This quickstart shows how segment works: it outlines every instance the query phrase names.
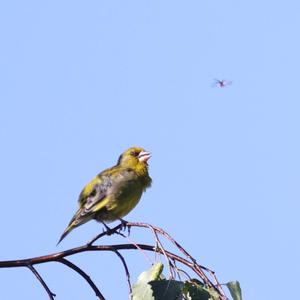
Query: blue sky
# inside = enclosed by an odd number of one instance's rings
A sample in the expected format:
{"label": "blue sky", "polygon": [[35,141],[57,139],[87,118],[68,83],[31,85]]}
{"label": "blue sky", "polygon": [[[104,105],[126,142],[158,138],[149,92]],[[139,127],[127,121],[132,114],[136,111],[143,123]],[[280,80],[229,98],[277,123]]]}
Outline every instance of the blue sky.
{"label": "blue sky", "polygon": [[[0,260],[32,257],[81,245],[102,229],[96,222],[90,222],[74,231],[56,248],[56,242],[77,208],[77,198],[82,188],[92,177],[105,168],[113,165],[122,151],[133,145],[142,146],[154,153],[149,166],[154,185],[146,192],[137,208],[127,216],[127,220],[148,222],[164,228],[204,265],[214,269],[221,283],[236,279],[241,282],[244,299],[293,299],[299,276],[299,182],[300,178],[299,141],[299,12],[299,1],[106,1],[30,1],[1,1],[0,6],[0,137],[1,141],[0,170],[2,214],[0,221],[2,243]],[[127,288],[120,262],[111,254],[92,253],[78,255],[72,260],[90,274],[108,299],[127,299]],[[57,295],[56,299],[95,299],[94,294],[78,276],[64,267],[53,263],[37,267],[50,287]],[[47,299],[47,294],[27,269],[0,269],[0,299]],[[126,253],[133,280],[150,265],[140,253]],[[232,85],[222,89],[212,87],[213,78],[233,80]],[[131,236],[134,240],[145,239],[145,234],[134,231]],[[104,241],[112,244],[114,238]]]}

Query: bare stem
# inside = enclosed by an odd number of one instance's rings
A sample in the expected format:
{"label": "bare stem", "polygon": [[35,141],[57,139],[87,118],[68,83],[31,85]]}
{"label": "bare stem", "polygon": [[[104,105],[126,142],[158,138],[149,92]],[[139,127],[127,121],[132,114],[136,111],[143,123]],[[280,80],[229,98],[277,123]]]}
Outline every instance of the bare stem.
{"label": "bare stem", "polygon": [[116,226],[113,228],[108,229],[97,235],[88,242],[87,245],[90,246],[94,244],[97,240],[105,236],[108,236],[112,234],[117,232],[119,230],[124,226],[123,223],[120,223],[120,224]]}
{"label": "bare stem", "polygon": [[87,281],[90,286],[94,291],[97,297],[101,300],[105,300],[104,296],[102,294],[90,277],[88,274],[87,274],[80,268],[68,260],[62,257],[56,260],[57,261],[65,265],[66,265],[75,271],[79,274]]}
{"label": "bare stem", "polygon": [[[50,299],[53,300],[55,295],[50,290],[39,274],[32,265],[56,261],[66,265],[74,270],[82,276],[89,284],[96,294],[97,297],[102,300],[105,299],[97,287],[88,275],[84,271],[65,258],[79,253],[91,251],[112,251],[119,257],[122,262],[124,268],[129,289],[129,300],[132,296],[132,289],[130,281],[130,274],[125,260],[119,251],[124,250],[143,250],[158,253],[164,255],[168,263],[171,276],[171,278],[175,277],[173,272],[183,273],[189,278],[188,274],[176,266],[176,263],[180,263],[188,267],[196,274],[197,274],[204,284],[216,290],[219,295],[219,300],[228,300],[216,276],[214,271],[197,263],[195,259],[176,241],[166,232],[160,228],[147,223],[133,222],[125,222],[129,229],[132,227],[148,228],[153,233],[156,245],[150,245],[133,243],[129,244],[101,245],[92,245],[100,238],[111,235],[118,232],[125,225],[122,223],[110,229],[110,228],[98,235],[85,245],[59,252],[43,256],[30,258],[26,259],[6,261],[0,261],[0,268],[19,267],[27,267],[32,271],[48,293]],[[161,235],[173,244],[184,257],[166,250],[160,240],[159,235]]]}
{"label": "bare stem", "polygon": [[29,265],[26,266],[32,271],[32,272],[36,277],[46,291],[48,295],[51,300],[54,300],[54,297],[57,296],[53,293],[51,291],[39,273],[30,263]]}
{"label": "bare stem", "polygon": [[120,253],[119,251],[115,250],[116,255],[119,257],[123,265],[125,270],[126,276],[129,292],[129,300],[133,299],[132,298],[132,288],[130,280],[130,275],[128,267],[124,258]]}
{"label": "bare stem", "polygon": [[157,240],[157,233],[159,233],[165,237],[167,239],[173,244],[175,245],[178,250],[182,253],[194,264],[195,272],[201,277],[205,284],[214,288],[224,296],[226,295],[220,286],[220,285],[215,276],[213,276],[216,282],[214,285],[211,280],[207,277],[203,270],[204,270],[211,274],[211,276],[215,272],[205,267],[198,264],[197,265],[196,259],[193,258],[175,239],[170,236],[167,232],[160,228],[147,223],[139,222],[127,222],[127,226],[132,227],[140,227],[149,228],[152,232],[156,233],[155,234]]}

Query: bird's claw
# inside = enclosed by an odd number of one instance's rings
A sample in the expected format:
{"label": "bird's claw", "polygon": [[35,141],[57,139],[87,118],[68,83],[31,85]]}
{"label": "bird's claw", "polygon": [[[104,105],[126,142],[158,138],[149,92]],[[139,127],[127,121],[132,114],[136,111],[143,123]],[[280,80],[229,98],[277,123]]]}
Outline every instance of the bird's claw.
{"label": "bird's claw", "polygon": [[128,222],[126,220],[122,219],[120,219],[121,224],[120,224],[121,226],[119,230],[120,235],[121,233],[121,232],[126,230],[127,229],[128,231],[127,238],[130,234],[130,228],[132,227],[128,226]]}
{"label": "bird's claw", "polygon": [[108,235],[109,236],[113,234],[114,232],[112,229],[103,222],[101,223],[104,225],[105,229],[103,229],[103,234],[105,231],[106,235]]}

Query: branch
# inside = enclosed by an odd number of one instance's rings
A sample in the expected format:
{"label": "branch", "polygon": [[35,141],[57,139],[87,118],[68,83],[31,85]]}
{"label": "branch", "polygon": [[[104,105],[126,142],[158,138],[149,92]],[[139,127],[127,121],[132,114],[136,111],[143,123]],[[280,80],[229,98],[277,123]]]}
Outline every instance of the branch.
{"label": "branch", "polygon": [[116,250],[115,252],[116,254],[120,259],[121,260],[125,270],[126,276],[127,281],[129,290],[129,300],[133,299],[132,298],[132,288],[130,280],[130,275],[126,262],[124,258],[120,253],[120,252]]}
{"label": "branch", "polygon": [[[115,245],[102,245],[92,246],[86,245],[74,248],[60,252],[38,257],[20,260],[4,261],[0,261],[0,268],[15,267],[27,267],[30,265],[40,264],[42,263],[59,261],[62,258],[76,254],[84,252],[93,251],[111,251],[115,252],[119,250],[136,250],[139,248],[143,250],[149,251],[156,252],[163,254],[163,251],[151,245],[139,244],[135,245],[129,244],[117,244]],[[171,259],[179,262],[189,267],[201,278],[201,274],[198,269],[200,267],[194,263],[171,252],[165,250],[166,255]],[[210,286],[214,287],[221,297],[221,299],[227,299],[227,297],[221,293],[219,289],[213,285]]]}
{"label": "branch", "polygon": [[46,291],[49,296],[50,299],[53,300],[56,295],[53,293],[51,291],[43,279],[35,268],[30,264],[26,266],[32,271],[32,272],[36,277],[42,285]]}
{"label": "branch", "polygon": [[75,271],[83,277],[88,283],[94,291],[97,297],[101,300],[105,300],[104,296],[102,295],[100,291],[95,284],[91,279],[89,275],[84,272],[84,271],[74,264],[68,260],[64,258],[60,258],[55,261],[57,261],[65,265],[66,265]]}
{"label": "branch", "polygon": [[[102,300],[105,299],[95,284],[85,272],[67,259],[66,257],[84,252],[95,251],[113,251],[121,260],[125,271],[130,294],[129,295],[130,298],[132,294],[132,289],[130,281],[130,276],[126,262],[124,258],[119,251],[124,250],[143,250],[163,254],[166,258],[170,269],[171,277],[175,277],[173,272],[179,276],[179,272],[185,272],[176,266],[176,261],[188,267],[196,274],[197,274],[206,286],[215,290],[219,295],[219,300],[228,300],[216,276],[214,271],[197,263],[195,259],[177,242],[166,232],[160,228],[147,223],[129,222],[125,222],[129,230],[132,227],[146,228],[150,229],[154,236],[155,244],[157,245],[138,244],[134,243],[128,244],[102,245],[92,245],[101,237],[111,235],[115,233],[125,237],[120,231],[124,226],[124,222],[111,229],[110,228],[98,235],[85,245],[60,252],[38,257],[18,260],[0,261],[0,268],[19,267],[28,267],[36,276],[47,292],[51,300],[53,300],[55,295],[52,293],[41,277],[33,267],[32,265],[50,262],[59,262],[64,264],[71,268],[82,276],[89,284],[96,294],[97,297]],[[157,234],[161,235],[172,243],[184,256],[183,257],[166,250],[163,246]]]}
{"label": "branch", "polygon": [[[204,283],[211,287],[215,288],[215,289],[218,293],[226,298],[225,292],[224,292],[222,287],[217,278],[215,275],[215,272],[197,263],[195,258],[192,257],[180,244],[165,231],[161,228],[152,225],[147,223],[139,222],[127,222],[126,226],[131,227],[141,227],[148,228],[154,233],[156,241],[158,239],[157,235],[157,231],[159,233],[169,240],[172,244],[176,246],[178,250],[182,253],[190,260],[194,263],[194,266],[197,271],[196,273],[203,279]],[[216,283],[216,285],[213,284],[203,271],[203,270],[207,271],[214,279]],[[169,260],[169,264],[170,266],[170,262]]]}

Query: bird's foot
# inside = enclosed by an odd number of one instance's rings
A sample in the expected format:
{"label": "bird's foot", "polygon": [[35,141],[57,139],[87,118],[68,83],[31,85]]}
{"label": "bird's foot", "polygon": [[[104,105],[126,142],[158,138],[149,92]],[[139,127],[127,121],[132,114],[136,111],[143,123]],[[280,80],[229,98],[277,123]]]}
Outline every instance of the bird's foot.
{"label": "bird's foot", "polygon": [[[127,237],[130,235],[130,231],[131,227],[129,226],[127,221],[123,219],[119,218],[121,219],[119,219],[121,223],[121,228],[120,226],[119,232],[121,235],[121,231],[125,231],[127,229],[128,232]],[[124,236],[123,233],[122,235]]]}
{"label": "bird's foot", "polygon": [[104,225],[105,229],[103,229],[103,234],[105,231],[105,234],[109,236],[113,234],[114,232],[106,223],[102,222],[100,222]]}

